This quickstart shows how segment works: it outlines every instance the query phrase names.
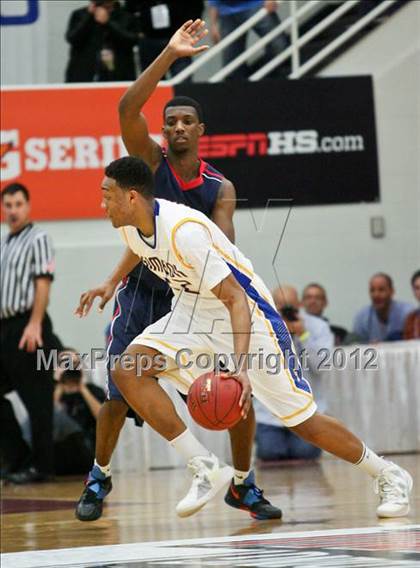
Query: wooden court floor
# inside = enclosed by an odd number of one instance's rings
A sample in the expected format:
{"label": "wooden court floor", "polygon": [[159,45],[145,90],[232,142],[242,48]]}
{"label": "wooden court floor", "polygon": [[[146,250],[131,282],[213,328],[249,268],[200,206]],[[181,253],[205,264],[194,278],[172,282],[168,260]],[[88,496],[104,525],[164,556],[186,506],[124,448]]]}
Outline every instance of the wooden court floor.
{"label": "wooden court floor", "polygon": [[320,464],[282,466],[257,470],[257,479],[269,499],[283,509],[284,519],[280,521],[254,521],[245,513],[226,506],[221,495],[195,516],[179,520],[174,511],[177,500],[188,490],[190,475],[182,469],[152,471],[142,475],[120,473],[113,476],[114,488],[108,498],[103,517],[96,522],[82,523],[74,518],[74,506],[82,488],[82,479],[61,479],[53,483],[20,487],[8,485],[2,486],[2,515],[1,534],[2,552],[27,551],[186,539],[269,534],[274,533],[367,527],[399,527],[420,523],[420,489],[416,479],[420,479],[420,455],[403,455],[392,458],[411,472],[415,480],[410,515],[406,518],[391,520],[380,520],[375,517],[376,496],[373,492],[371,479],[353,467],[334,459],[324,458]]}

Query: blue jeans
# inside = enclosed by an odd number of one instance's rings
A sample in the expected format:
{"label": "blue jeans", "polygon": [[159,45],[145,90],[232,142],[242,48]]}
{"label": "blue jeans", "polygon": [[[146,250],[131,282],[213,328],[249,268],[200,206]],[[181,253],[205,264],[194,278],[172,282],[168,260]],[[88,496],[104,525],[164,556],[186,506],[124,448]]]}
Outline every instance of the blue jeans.
{"label": "blue jeans", "polygon": [[263,461],[271,461],[293,459],[316,459],[321,455],[321,450],[300,438],[287,428],[263,424],[257,424],[256,438],[257,450],[257,457]]}
{"label": "blue jeans", "polygon": [[[219,16],[221,36],[224,38],[258,11],[259,8],[244,11],[228,15]],[[276,11],[268,14],[262,19],[252,28],[260,37],[264,36],[280,24],[280,19]],[[244,52],[246,48],[246,40],[247,36],[245,33],[223,51],[223,64],[224,66]],[[277,36],[266,46],[263,61],[265,63],[270,60],[287,47],[288,42],[284,32]],[[247,69],[246,65],[241,65],[226,78],[247,78]],[[279,69],[276,74],[280,75]]]}

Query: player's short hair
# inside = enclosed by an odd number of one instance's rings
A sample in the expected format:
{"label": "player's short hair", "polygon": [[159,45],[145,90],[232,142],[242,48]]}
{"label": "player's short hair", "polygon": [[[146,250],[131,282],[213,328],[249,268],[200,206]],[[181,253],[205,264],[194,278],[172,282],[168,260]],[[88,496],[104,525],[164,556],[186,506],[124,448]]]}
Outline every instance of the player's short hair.
{"label": "player's short hair", "polygon": [[166,103],[163,112],[163,118],[165,122],[165,116],[167,108],[171,107],[184,106],[189,106],[195,108],[200,123],[204,122],[203,111],[201,106],[199,102],[192,98],[185,96],[176,96]]}
{"label": "player's short hair", "polygon": [[418,270],[412,275],[411,280],[411,286],[414,287],[415,282],[420,276],[420,270]]}
{"label": "player's short hair", "polygon": [[313,282],[305,286],[304,290],[303,291],[303,296],[305,295],[308,289],[313,287],[317,288],[321,291],[323,295],[325,300],[327,300],[327,296],[325,288],[321,285],[317,283]]}
{"label": "player's short hair", "polygon": [[388,285],[391,289],[394,289],[393,279],[387,274],[382,272],[378,272],[373,275],[370,280],[371,282],[374,278],[379,277],[381,277],[385,279]]}
{"label": "player's short hair", "polygon": [[134,189],[144,197],[149,198],[154,196],[154,183],[152,171],[146,163],[141,159],[136,157],[129,156],[115,160],[108,165],[105,170],[105,175],[110,178],[114,179],[121,188],[126,190],[130,189]]}
{"label": "player's short hair", "polygon": [[8,185],[1,191],[1,200],[3,201],[4,197],[7,195],[13,195],[19,192],[22,192],[24,196],[26,201],[30,201],[30,195],[28,190],[23,184],[17,183],[13,183]]}

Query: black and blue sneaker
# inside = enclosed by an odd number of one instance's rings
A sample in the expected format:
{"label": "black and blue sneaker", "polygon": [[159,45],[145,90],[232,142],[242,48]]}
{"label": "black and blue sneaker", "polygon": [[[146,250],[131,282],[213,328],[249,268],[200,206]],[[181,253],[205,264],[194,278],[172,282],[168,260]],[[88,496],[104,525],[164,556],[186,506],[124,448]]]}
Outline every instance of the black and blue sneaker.
{"label": "black and blue sneaker", "polygon": [[102,516],[103,504],[103,500],[110,492],[112,488],[111,476],[105,476],[97,466],[95,465],[90,472],[86,481],[84,490],[78,502],[75,512],[75,516],[81,521],[93,521],[98,519]]}
{"label": "black and blue sneaker", "polygon": [[235,508],[248,511],[253,518],[259,520],[282,519],[282,511],[278,508],[272,505],[268,500],[264,498],[263,491],[255,485],[255,476],[252,470],[242,485],[235,485],[233,479],[224,499],[227,504]]}

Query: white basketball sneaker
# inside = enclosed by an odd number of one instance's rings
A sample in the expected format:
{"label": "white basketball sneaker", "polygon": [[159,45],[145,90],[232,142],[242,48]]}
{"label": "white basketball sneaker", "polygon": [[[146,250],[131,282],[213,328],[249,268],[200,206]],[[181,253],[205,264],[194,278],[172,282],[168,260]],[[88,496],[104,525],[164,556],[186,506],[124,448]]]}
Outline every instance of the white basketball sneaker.
{"label": "white basketball sneaker", "polygon": [[377,517],[401,517],[407,515],[409,511],[409,495],[413,485],[413,481],[411,475],[406,471],[394,463],[389,462],[389,466],[383,469],[379,475],[374,480],[374,492],[379,495],[380,503],[377,509]]}
{"label": "white basketball sneaker", "polygon": [[221,463],[215,455],[212,454],[208,456],[198,456],[191,459],[188,463],[188,468],[193,472],[193,479],[191,487],[186,496],[177,504],[176,509],[178,516],[183,517],[187,517],[194,514],[207,504],[221,489],[229,483],[233,476],[233,468],[225,464]]}

